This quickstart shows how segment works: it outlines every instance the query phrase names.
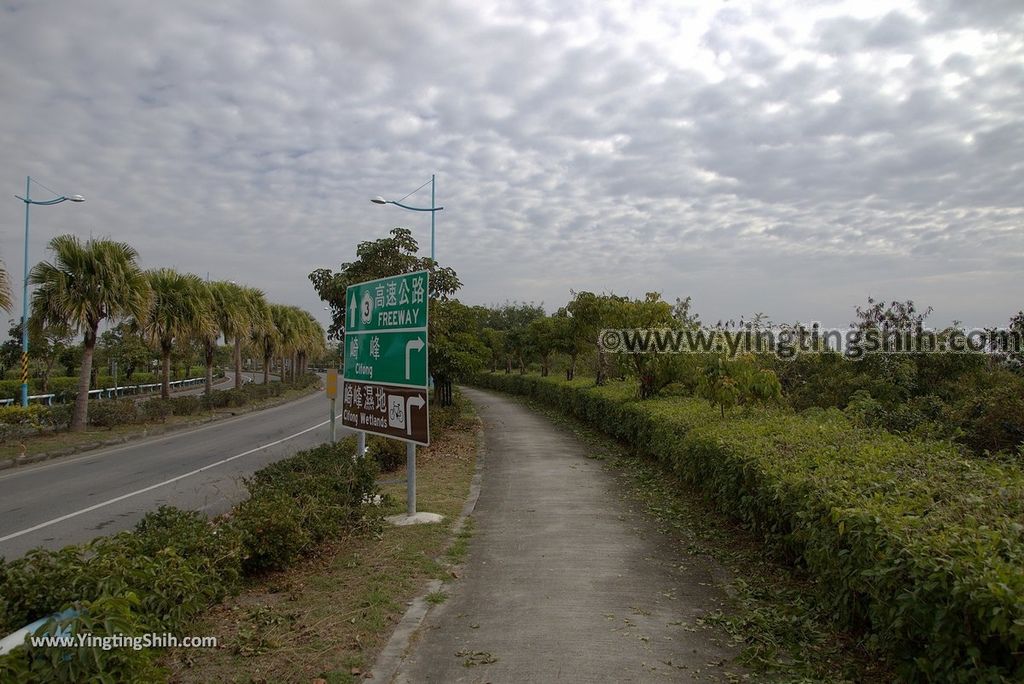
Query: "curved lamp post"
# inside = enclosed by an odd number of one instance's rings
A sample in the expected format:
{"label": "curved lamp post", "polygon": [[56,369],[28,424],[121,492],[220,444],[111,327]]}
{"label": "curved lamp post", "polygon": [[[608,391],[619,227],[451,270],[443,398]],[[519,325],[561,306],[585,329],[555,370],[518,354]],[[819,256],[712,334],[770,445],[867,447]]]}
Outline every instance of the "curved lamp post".
{"label": "curved lamp post", "polygon": [[28,353],[29,347],[28,322],[28,290],[29,260],[29,210],[31,205],[50,206],[67,201],[76,202],[83,202],[85,198],[80,195],[61,196],[48,200],[34,200],[30,197],[32,178],[27,176],[26,187],[26,193],[24,197],[15,195],[16,198],[24,202],[25,206],[25,233],[24,256],[23,285],[22,347],[22,364],[21,405],[24,407],[28,405]]}
{"label": "curved lamp post", "polygon": [[445,207],[437,207],[435,200],[435,176],[433,173],[430,180],[431,188],[431,206],[428,208],[415,207],[404,204],[400,201],[386,200],[382,196],[377,196],[371,199],[371,202],[382,205],[388,204],[392,204],[407,210],[414,211],[427,212],[431,212],[431,260],[436,262],[435,255],[435,218],[436,212],[443,210]]}

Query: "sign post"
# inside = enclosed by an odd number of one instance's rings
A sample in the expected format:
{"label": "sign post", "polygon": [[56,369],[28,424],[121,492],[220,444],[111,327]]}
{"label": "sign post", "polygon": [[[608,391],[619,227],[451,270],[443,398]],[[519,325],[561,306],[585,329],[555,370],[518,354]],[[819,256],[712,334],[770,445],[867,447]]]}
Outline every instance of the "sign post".
{"label": "sign post", "polygon": [[407,515],[398,524],[439,520],[434,514],[417,513],[415,495],[415,445],[429,445],[428,340],[428,271],[420,271],[366,282],[348,287],[346,291],[346,308],[344,381],[342,391],[342,424],[353,429],[407,442]]}

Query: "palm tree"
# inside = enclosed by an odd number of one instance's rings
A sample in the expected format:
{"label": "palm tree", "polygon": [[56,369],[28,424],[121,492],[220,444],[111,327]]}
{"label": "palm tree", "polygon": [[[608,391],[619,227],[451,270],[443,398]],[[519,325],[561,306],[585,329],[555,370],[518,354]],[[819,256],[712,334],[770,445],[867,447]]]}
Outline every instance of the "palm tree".
{"label": "palm tree", "polygon": [[294,307],[283,305],[271,305],[271,313],[273,324],[277,333],[277,340],[276,351],[280,355],[281,369],[281,382],[287,381],[285,359],[290,358],[295,350],[298,339],[298,329]]}
{"label": "palm tree", "polygon": [[266,330],[270,328],[272,324],[269,306],[262,291],[258,289],[249,287],[241,287],[241,294],[244,304],[245,314],[245,326],[234,337],[235,384],[236,388],[241,387],[241,351],[243,342],[251,343],[255,348],[262,350],[258,341]]}
{"label": "palm tree", "polygon": [[241,374],[240,341],[248,326],[249,318],[243,290],[241,287],[232,282],[219,281],[208,284],[208,288],[211,296],[213,316],[216,322],[216,328],[208,333],[203,340],[206,367],[205,390],[207,395],[212,394],[212,373],[214,356],[219,335],[223,334],[226,343],[235,341],[235,354],[236,388],[241,384]]}
{"label": "palm tree", "polygon": [[274,356],[280,348],[281,342],[281,335],[275,322],[282,316],[277,311],[281,305],[272,304],[267,307],[268,316],[263,325],[253,328],[251,332],[251,339],[255,347],[263,356],[264,384],[268,384],[271,364]]}
{"label": "palm tree", "polygon": [[61,235],[51,240],[47,248],[55,254],[53,262],[42,262],[33,267],[29,280],[38,287],[32,297],[33,315],[43,324],[66,325],[75,332],[84,336],[82,360],[77,393],[70,427],[72,431],[81,431],[86,427],[91,371],[99,324],[106,318],[144,317],[149,307],[150,291],[146,277],[137,265],[138,253],[129,244],[103,239],[90,239],[83,243],[74,235]]}
{"label": "palm tree", "polygon": [[0,262],[0,308],[9,313],[12,308],[12,295],[10,283],[10,279],[8,273],[4,267],[1,259]]}
{"label": "palm tree", "polygon": [[214,320],[212,295],[202,280],[194,274],[184,274],[168,268],[147,271],[146,276],[153,294],[153,304],[146,316],[138,320],[138,326],[150,340],[158,346],[162,357],[162,381],[161,396],[165,399],[169,398],[170,366],[171,353],[175,344],[191,339],[203,339],[217,328]]}
{"label": "palm tree", "polygon": [[297,358],[297,370],[299,375],[304,375],[307,371],[309,358],[322,355],[326,348],[325,335],[322,327],[311,314],[299,308],[298,315],[300,323],[300,343]]}

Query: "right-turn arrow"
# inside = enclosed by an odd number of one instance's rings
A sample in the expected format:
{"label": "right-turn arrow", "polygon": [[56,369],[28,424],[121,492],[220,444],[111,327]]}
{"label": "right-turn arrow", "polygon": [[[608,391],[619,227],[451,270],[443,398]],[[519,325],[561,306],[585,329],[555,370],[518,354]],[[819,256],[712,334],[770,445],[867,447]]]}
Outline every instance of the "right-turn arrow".
{"label": "right-turn arrow", "polygon": [[422,408],[426,405],[425,399],[419,395],[414,395],[407,398],[406,417],[407,433],[410,437],[412,434],[412,430],[411,407]]}
{"label": "right-turn arrow", "polygon": [[418,337],[413,340],[408,341],[406,345],[405,356],[405,379],[409,380],[411,375],[410,362],[410,355],[412,350],[420,351],[426,346],[421,338]]}

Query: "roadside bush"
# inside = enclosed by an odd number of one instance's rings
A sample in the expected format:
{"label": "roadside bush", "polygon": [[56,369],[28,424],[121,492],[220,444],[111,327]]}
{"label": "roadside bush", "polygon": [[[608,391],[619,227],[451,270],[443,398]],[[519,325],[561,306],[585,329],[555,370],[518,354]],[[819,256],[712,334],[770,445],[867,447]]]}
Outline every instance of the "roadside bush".
{"label": "roadside bush", "polygon": [[[657,459],[667,468],[704,491],[712,503],[764,537],[773,551],[805,569],[816,579],[817,599],[842,623],[869,631],[869,643],[896,661],[904,678],[914,681],[1024,681],[1024,554],[1024,471],[1007,461],[967,458],[951,443],[910,439],[856,426],[837,411],[810,411],[799,415],[776,409],[725,412],[700,399],[675,397],[637,402],[631,387],[621,383],[598,387],[531,376],[481,374],[477,385],[530,396],[589,422]],[[875,408],[865,393],[850,412],[870,414]]]}
{"label": "roadside bush", "polygon": [[281,492],[271,492],[263,496],[252,497],[241,503],[236,510],[234,521],[240,531],[247,552],[243,567],[247,573],[256,573],[264,571],[281,569],[288,566],[308,550],[313,541],[309,532],[304,526],[301,506],[310,504],[307,500],[294,498]]}
{"label": "roadside bush", "polygon": [[111,429],[116,426],[134,423],[138,418],[138,412],[134,401],[127,399],[116,399],[93,402],[89,402],[88,420],[93,426]]}
{"label": "roadside bush", "polygon": [[28,407],[14,406],[0,407],[0,440],[14,439],[34,433],[42,433],[48,424],[49,407],[32,403]]}
{"label": "roadside bush", "polygon": [[[239,588],[242,574],[281,568],[312,551],[316,544],[374,523],[376,518],[367,518],[365,501],[375,492],[376,465],[369,458],[353,462],[354,437],[302,452],[257,471],[248,483],[251,497],[237,507],[230,519],[212,522],[198,513],[163,507],[145,516],[133,530],[55,551],[37,549],[12,562],[0,562],[0,629],[7,633],[72,606],[84,612],[70,621],[74,633],[89,631],[97,635],[160,632],[179,633],[203,610]],[[54,648],[43,651],[25,646],[0,659],[0,681],[163,681],[165,673],[153,667],[149,651],[76,649],[70,659]]]}
{"label": "roadside bush", "polygon": [[235,522],[239,525],[247,551],[246,571],[260,571],[283,567],[323,540],[330,539],[372,520],[367,518],[364,503],[375,491],[376,463],[370,459],[353,460],[354,438],[349,438],[334,445],[326,444],[298,454],[293,458],[277,462],[259,471],[246,483],[251,497],[239,507]]}
{"label": "roadside bush", "polygon": [[394,472],[406,464],[406,443],[377,436],[369,436],[367,440],[367,452],[376,462],[381,472]]}
{"label": "roadside bush", "polygon": [[149,422],[166,422],[166,418],[172,415],[173,411],[171,402],[158,397],[147,400],[139,404],[139,412],[143,419]]}
{"label": "roadside bush", "polygon": [[183,416],[194,415],[200,413],[203,407],[201,399],[197,396],[189,395],[183,396],[171,397],[169,400],[173,415],[178,416]]}
{"label": "roadside bush", "polygon": [[[0,659],[0,681],[15,683],[46,682],[73,684],[88,681],[113,682],[153,682],[166,680],[166,673],[155,665],[151,651],[126,648],[101,649],[36,647],[26,644]],[[63,620],[50,620],[36,631],[36,635],[53,635],[58,626],[72,635],[89,633],[98,638],[121,636],[140,636],[150,630],[140,620],[137,612],[139,605],[138,599],[133,593],[122,597],[102,596],[93,601],[76,602],[72,606],[79,614]]]}

